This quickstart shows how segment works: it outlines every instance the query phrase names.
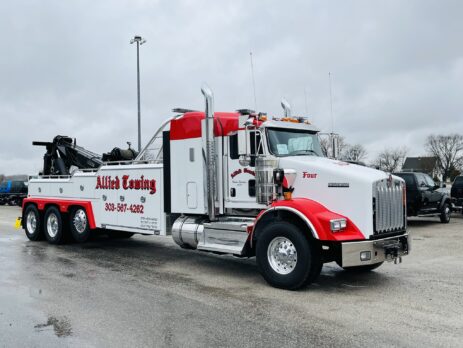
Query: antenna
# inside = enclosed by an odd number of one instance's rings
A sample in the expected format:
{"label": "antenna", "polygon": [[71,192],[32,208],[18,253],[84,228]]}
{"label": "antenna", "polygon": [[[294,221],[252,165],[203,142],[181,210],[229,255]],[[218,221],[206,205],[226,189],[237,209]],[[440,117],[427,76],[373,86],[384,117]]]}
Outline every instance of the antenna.
{"label": "antenna", "polygon": [[252,50],[250,53],[250,57],[251,73],[253,89],[254,103],[254,109],[257,110],[256,92],[255,81],[254,74],[253,57]]}

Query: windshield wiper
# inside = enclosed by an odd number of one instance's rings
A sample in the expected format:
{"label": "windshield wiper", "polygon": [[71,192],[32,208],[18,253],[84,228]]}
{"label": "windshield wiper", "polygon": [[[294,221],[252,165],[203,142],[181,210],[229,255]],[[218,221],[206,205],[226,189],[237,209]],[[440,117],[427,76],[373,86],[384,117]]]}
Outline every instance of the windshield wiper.
{"label": "windshield wiper", "polygon": [[318,155],[318,153],[313,150],[309,149],[305,149],[303,150],[297,150],[290,153],[287,155],[304,155],[308,153],[312,153],[316,155],[317,157]]}

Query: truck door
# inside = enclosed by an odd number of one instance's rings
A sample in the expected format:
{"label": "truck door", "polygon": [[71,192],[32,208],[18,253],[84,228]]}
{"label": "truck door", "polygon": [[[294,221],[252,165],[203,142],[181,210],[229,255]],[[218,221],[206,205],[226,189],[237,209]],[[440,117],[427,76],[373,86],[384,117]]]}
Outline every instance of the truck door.
{"label": "truck door", "polygon": [[437,191],[438,187],[430,176],[426,174],[424,174],[425,179],[427,184],[429,188],[430,195],[429,202],[430,208],[437,209],[440,207],[440,204],[442,196],[443,196],[441,192]]}
{"label": "truck door", "polygon": [[425,175],[421,173],[417,173],[416,176],[418,188],[419,192],[420,190],[422,201],[422,210],[425,211],[425,212],[435,208],[435,203],[433,203],[433,190],[430,186]]}
{"label": "truck door", "polygon": [[[251,156],[251,162],[247,167],[240,164],[238,152],[238,136],[236,135],[229,136],[229,141],[228,145],[229,149],[228,164],[228,184],[227,201],[232,203],[232,207],[237,207],[246,208],[249,203],[255,205],[256,201],[255,194],[255,166],[256,144],[259,144],[260,140],[260,132],[251,131],[249,132],[251,148],[250,150]],[[259,153],[263,153],[262,147],[257,146]]]}

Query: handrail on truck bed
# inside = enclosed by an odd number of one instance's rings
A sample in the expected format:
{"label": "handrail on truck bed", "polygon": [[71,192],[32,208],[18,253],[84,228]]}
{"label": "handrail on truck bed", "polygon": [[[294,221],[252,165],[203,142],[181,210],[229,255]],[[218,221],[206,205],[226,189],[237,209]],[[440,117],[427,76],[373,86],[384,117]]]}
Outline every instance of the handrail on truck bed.
{"label": "handrail on truck bed", "polygon": [[[170,118],[163,122],[161,125],[147,144],[138,155],[135,159],[135,161],[140,160],[145,154],[145,153],[148,149],[154,142],[162,132],[167,125],[173,120],[175,120],[183,116],[183,114],[181,114]],[[159,152],[161,151],[162,151],[162,145],[159,149]],[[156,161],[159,156],[159,153],[158,154],[156,159]],[[162,163],[162,159],[161,162],[159,163]]]}

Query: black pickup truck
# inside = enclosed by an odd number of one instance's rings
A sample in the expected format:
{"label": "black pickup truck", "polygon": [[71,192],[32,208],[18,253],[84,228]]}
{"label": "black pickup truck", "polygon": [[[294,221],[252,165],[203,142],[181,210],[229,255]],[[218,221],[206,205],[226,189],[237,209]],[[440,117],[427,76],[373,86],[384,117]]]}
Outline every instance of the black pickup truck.
{"label": "black pickup truck", "polygon": [[463,211],[462,206],[463,208],[463,175],[461,175],[456,177],[452,185],[451,190],[451,197],[454,208],[461,209],[463,213]]}
{"label": "black pickup truck", "polygon": [[431,177],[425,173],[413,172],[401,172],[393,174],[404,179],[406,183],[407,215],[410,216],[439,216],[442,223],[449,223],[452,209],[450,197],[444,192],[440,191],[440,185],[437,185]]}

